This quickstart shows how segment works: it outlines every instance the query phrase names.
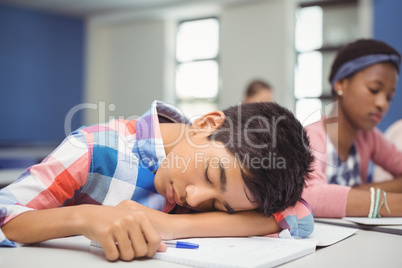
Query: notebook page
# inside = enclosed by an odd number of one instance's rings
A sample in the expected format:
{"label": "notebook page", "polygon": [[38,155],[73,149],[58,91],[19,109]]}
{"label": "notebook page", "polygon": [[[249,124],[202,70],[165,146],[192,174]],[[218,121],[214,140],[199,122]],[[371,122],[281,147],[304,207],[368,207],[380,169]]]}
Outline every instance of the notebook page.
{"label": "notebook page", "polygon": [[314,242],[319,246],[328,246],[336,243],[354,234],[358,229],[354,228],[343,227],[320,223],[315,222],[314,226],[314,230],[311,236],[302,240],[306,241],[310,241]]}
{"label": "notebook page", "polygon": [[188,265],[203,267],[269,267],[276,266],[314,252],[315,250],[315,244],[307,241],[301,241],[290,239],[285,239],[258,237],[236,238],[231,237],[229,238],[207,238],[185,239],[180,239],[180,241],[190,242],[199,244],[199,249],[186,249],[168,248],[166,252],[159,252],[153,257],[157,259]]}

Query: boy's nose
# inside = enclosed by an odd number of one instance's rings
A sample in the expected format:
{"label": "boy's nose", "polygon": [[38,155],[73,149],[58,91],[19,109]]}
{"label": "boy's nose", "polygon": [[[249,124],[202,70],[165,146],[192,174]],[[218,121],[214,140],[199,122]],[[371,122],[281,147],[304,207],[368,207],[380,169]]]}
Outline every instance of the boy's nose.
{"label": "boy's nose", "polygon": [[210,189],[206,189],[194,186],[195,185],[190,185],[186,187],[186,200],[187,204],[194,208],[198,206],[204,202],[213,198],[213,191]]}

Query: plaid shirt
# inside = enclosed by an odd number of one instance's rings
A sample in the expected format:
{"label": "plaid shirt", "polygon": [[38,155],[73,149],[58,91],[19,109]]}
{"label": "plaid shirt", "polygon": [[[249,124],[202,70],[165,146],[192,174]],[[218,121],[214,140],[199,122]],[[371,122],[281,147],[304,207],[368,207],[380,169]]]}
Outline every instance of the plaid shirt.
{"label": "plaid shirt", "polygon": [[[160,131],[158,116],[173,122],[188,123],[187,119],[174,108],[158,101],[154,101],[148,111],[137,120],[129,121],[121,119],[102,124],[81,128],[68,136],[58,148],[39,164],[28,168],[15,182],[0,190],[0,226],[26,211],[82,204],[91,204],[115,206],[125,199],[130,199],[148,207],[165,212],[171,211],[174,207],[162,195],[158,194],[154,186],[154,175],[160,164],[166,156]],[[295,207],[276,214],[275,218],[283,229],[289,229],[294,236],[305,236],[311,233],[313,222],[312,214],[307,204],[299,203]],[[15,243],[7,239],[0,229],[0,246],[15,246]]]}

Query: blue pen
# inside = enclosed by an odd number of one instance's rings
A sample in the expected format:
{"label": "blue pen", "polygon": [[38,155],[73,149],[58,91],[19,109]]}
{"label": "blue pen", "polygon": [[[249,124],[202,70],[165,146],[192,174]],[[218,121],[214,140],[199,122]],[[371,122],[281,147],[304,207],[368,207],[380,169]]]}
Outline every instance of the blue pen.
{"label": "blue pen", "polygon": [[[195,243],[186,242],[178,241],[162,241],[170,247],[180,248],[187,249],[198,249],[199,247],[199,245]],[[101,244],[96,241],[91,240],[90,245],[93,246],[101,248],[103,248]],[[116,244],[117,246],[117,241]]]}
{"label": "blue pen", "polygon": [[170,247],[180,248],[185,249],[198,249],[199,247],[199,245],[194,243],[178,241],[162,241]]}

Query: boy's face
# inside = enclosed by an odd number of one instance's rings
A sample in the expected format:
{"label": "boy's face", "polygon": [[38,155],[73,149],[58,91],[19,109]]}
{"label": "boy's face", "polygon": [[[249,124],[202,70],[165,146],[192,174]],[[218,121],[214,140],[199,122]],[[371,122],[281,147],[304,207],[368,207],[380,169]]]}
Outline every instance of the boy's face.
{"label": "boy's face", "polygon": [[237,211],[250,210],[256,209],[258,207],[250,201],[247,196],[251,197],[242,179],[239,162],[220,144],[214,141],[208,141],[207,136],[215,129],[210,127],[205,131],[201,122],[201,132],[197,125],[200,121],[195,121],[192,128],[194,132],[190,133],[188,137],[183,139],[175,145],[161,164],[155,176],[155,185],[156,189],[161,195],[165,196],[170,203],[176,204],[194,209],[200,211],[207,211],[218,210],[232,213]]}

